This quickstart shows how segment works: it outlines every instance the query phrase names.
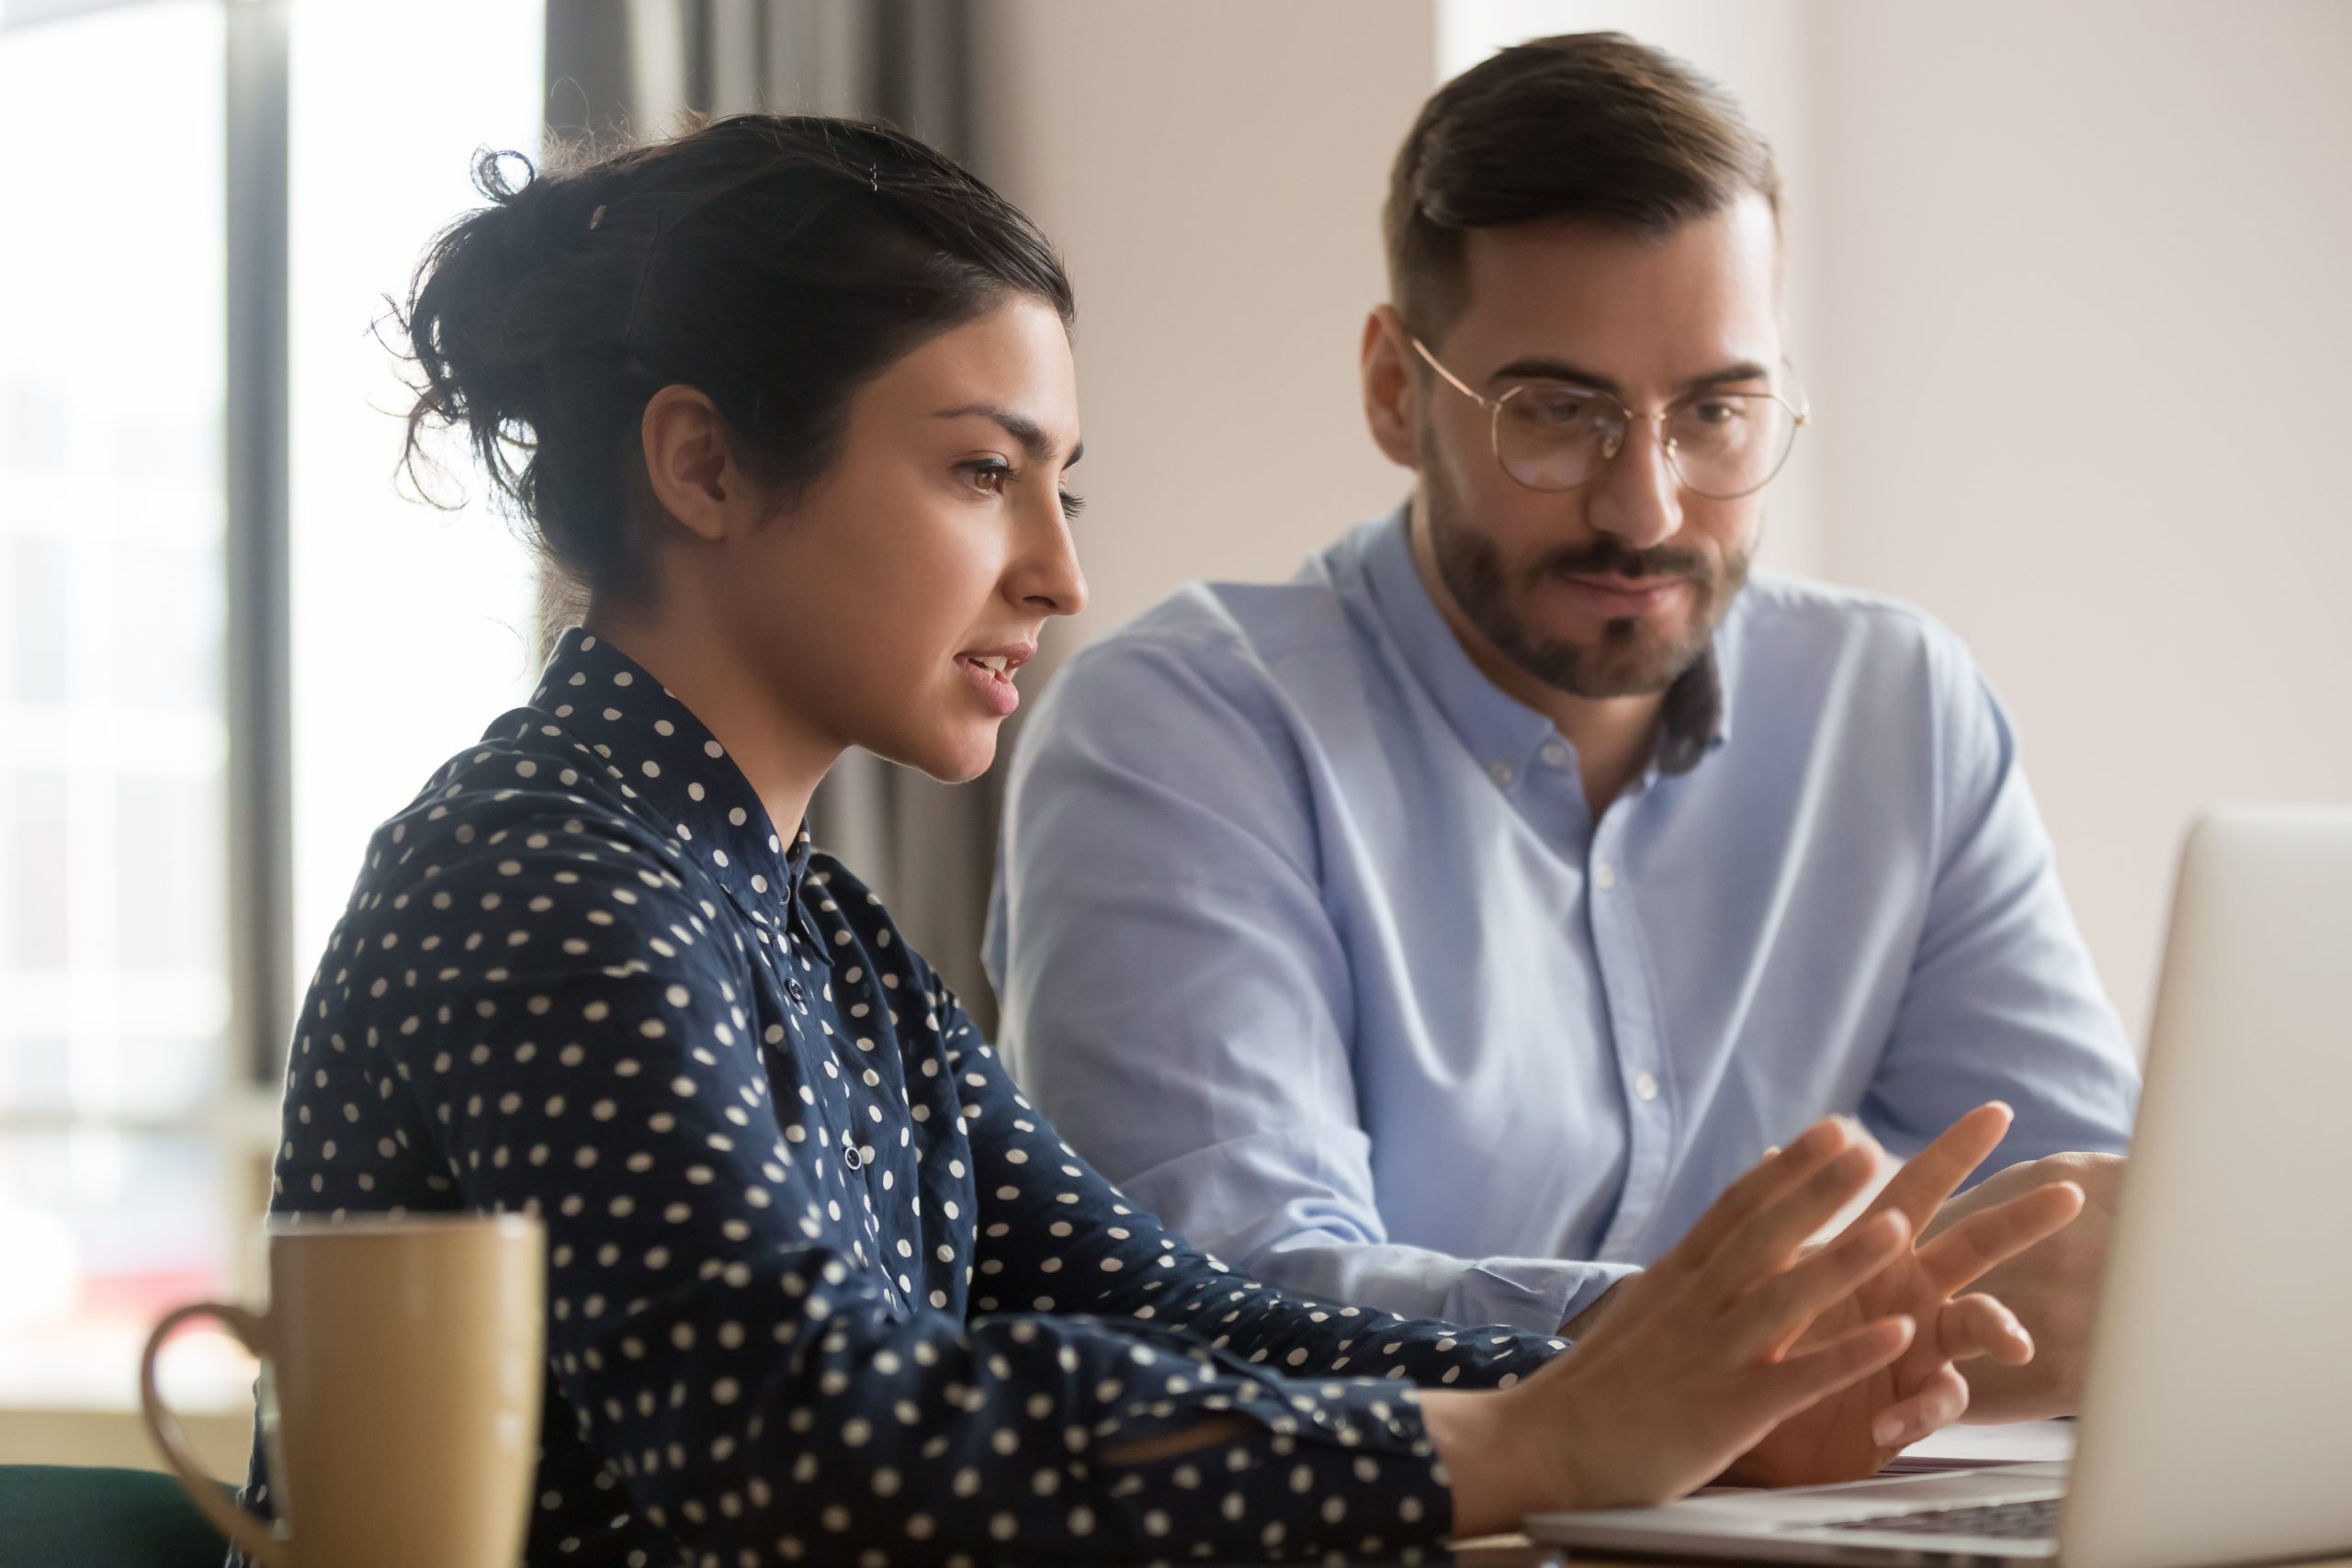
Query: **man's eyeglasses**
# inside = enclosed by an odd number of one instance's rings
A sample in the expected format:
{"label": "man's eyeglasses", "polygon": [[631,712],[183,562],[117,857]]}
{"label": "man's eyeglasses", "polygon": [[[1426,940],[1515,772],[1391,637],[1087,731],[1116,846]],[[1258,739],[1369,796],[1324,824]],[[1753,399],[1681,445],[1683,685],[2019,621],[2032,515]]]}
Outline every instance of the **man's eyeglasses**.
{"label": "man's eyeglasses", "polygon": [[1721,500],[1742,498],[1761,489],[1781,471],[1810,412],[1777,393],[1705,390],[1693,393],[1655,412],[1636,412],[1608,392],[1555,382],[1527,381],[1512,386],[1494,400],[1483,396],[1453,374],[1416,335],[1411,345],[1442,378],[1489,412],[1491,447],[1506,476],[1528,490],[1545,492],[1567,491],[1587,483],[1622,450],[1635,420],[1656,421],[1668,462],[1682,486],[1699,496]]}

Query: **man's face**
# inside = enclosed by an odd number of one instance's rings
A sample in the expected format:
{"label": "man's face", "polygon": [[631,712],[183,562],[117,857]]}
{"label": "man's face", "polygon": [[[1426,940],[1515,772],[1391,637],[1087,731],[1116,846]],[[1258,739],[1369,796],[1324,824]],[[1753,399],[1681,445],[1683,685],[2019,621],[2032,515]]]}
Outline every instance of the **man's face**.
{"label": "man's face", "polygon": [[1589,699],[1659,693],[1698,660],[1747,575],[1762,511],[1759,494],[1718,501],[1691,492],[1672,468],[1652,414],[1696,391],[1781,391],[1775,219],[1758,197],[1654,239],[1584,223],[1540,223],[1470,231],[1465,248],[1467,308],[1430,349],[1446,367],[1490,401],[1521,383],[1609,391],[1635,413],[1620,451],[1577,490],[1545,493],[1521,487],[1496,461],[1487,411],[1419,365],[1417,449],[1427,551],[1457,615],[1501,658],[1548,687]]}

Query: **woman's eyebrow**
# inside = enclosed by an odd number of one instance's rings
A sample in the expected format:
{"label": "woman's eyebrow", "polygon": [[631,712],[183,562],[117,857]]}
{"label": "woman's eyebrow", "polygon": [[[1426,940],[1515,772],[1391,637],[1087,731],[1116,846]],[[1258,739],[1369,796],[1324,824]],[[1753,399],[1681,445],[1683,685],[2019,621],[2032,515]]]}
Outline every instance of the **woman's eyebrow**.
{"label": "woman's eyebrow", "polygon": [[[1055,451],[1054,442],[1037,423],[1016,412],[996,404],[974,403],[938,412],[933,418],[947,419],[978,416],[989,419],[1001,427],[1023,449],[1032,461],[1042,464],[1051,461]],[[1061,465],[1066,468],[1083,457],[1084,445],[1080,440]]]}

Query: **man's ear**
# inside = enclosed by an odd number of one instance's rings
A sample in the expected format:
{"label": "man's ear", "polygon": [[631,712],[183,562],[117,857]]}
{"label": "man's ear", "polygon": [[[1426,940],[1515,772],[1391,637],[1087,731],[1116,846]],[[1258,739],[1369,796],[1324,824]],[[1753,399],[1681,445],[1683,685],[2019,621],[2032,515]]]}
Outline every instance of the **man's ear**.
{"label": "man's ear", "polygon": [[1375,444],[1391,461],[1409,468],[1418,468],[1418,388],[1408,330],[1395,307],[1385,303],[1374,308],[1365,321],[1361,349],[1361,386],[1366,420]]}
{"label": "man's ear", "polygon": [[695,388],[674,383],[661,389],[649,400],[640,420],[640,440],[650,488],[663,512],[692,535],[709,542],[718,542],[744,513],[744,474],[732,458],[727,424],[709,397]]}

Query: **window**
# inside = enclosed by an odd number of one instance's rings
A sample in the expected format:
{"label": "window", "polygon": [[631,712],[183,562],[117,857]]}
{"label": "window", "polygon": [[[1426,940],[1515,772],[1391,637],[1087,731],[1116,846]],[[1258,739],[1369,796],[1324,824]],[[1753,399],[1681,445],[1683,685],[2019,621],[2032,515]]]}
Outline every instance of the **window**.
{"label": "window", "polygon": [[[160,1],[7,28],[0,44],[0,210],[51,220],[17,223],[0,261],[8,326],[0,334],[0,597],[9,626],[0,693],[0,1389],[19,1401],[73,1401],[98,1358],[121,1365],[156,1308],[219,1281],[232,1222],[226,1148],[193,1132],[228,1087],[223,795],[228,742],[223,690],[223,25],[211,0]],[[88,113],[98,88],[136,113]]]}
{"label": "window", "polygon": [[[401,439],[399,368],[370,332],[435,228],[474,202],[467,165],[477,145],[537,149],[544,17],[541,0],[414,0],[397,8],[282,0],[288,71],[285,321],[288,406],[284,603],[254,603],[258,584],[229,581],[228,380],[230,17],[223,0],[0,0],[0,210],[17,215],[0,259],[0,1404],[129,1404],[139,1343],[167,1305],[200,1295],[247,1292],[276,1124],[277,1077],[255,1082],[254,1041],[236,1038],[229,818],[232,748],[231,610],[284,620],[291,797],[291,891],[265,889],[262,928],[288,933],[289,991],[299,994],[342,906],[368,830],[487,719],[528,691],[534,591],[526,555],[482,507],[445,514],[403,502],[392,481]],[[173,1399],[190,1410],[242,1404],[252,1365],[226,1340],[192,1335],[175,1341],[164,1369]],[[289,1017],[295,993],[264,1010]]]}
{"label": "window", "polygon": [[[298,0],[293,13],[289,121],[291,715],[294,818],[290,974],[304,987],[356,878],[367,836],[495,715],[528,697],[535,676],[536,585],[529,558],[492,508],[477,503],[449,513],[406,500],[394,483],[406,402],[401,367],[374,327],[405,289],[425,240],[461,211],[482,203],[469,181],[474,152],[484,147],[536,152],[539,140],[543,9],[537,0],[406,0],[397,10],[335,0]],[[481,493],[465,451],[452,444],[443,492]],[[415,39],[448,39],[419,64]]]}

